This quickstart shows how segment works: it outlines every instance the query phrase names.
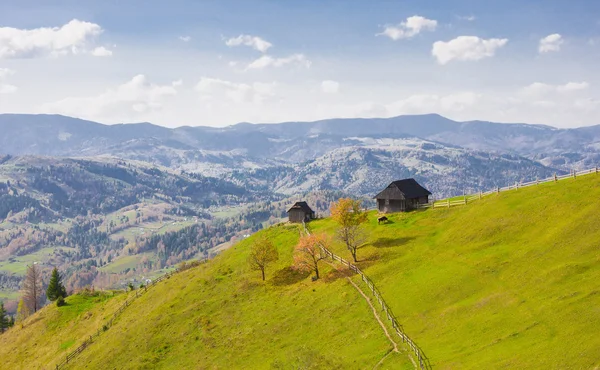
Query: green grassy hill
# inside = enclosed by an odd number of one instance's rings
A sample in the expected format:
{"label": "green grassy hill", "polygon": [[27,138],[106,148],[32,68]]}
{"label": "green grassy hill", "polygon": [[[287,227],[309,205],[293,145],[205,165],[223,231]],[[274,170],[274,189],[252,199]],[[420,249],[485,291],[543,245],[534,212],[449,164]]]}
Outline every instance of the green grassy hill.
{"label": "green grassy hill", "polygon": [[108,291],[74,295],[66,299],[67,305],[60,307],[53,305],[47,306],[25,320],[22,324],[18,324],[5,334],[0,335],[0,369],[51,369],[71,351],[76,348],[88,337],[97,331],[119,307],[127,297],[127,294]]}
{"label": "green grassy hill", "polygon": [[[447,209],[432,209],[391,216],[388,224],[378,226],[373,213],[369,223],[370,239],[366,246],[359,250],[359,266],[377,285],[406,332],[426,353],[435,369],[530,368],[594,368],[600,366],[600,239],[600,176],[591,175],[493,195],[468,205]],[[323,368],[372,369],[391,347],[366,302],[338,270],[326,265],[323,279],[313,283],[307,274],[294,273],[289,267],[299,232],[296,226],[279,226],[264,230],[280,250],[280,261],[268,271],[267,282],[263,284],[258,273],[248,269],[246,262],[249,247],[254,237],[244,240],[209,263],[175,275],[138,298],[100,339],[79,356],[72,366],[77,369],[200,368],[318,369]],[[60,353],[60,343],[34,329],[27,333],[37,345],[17,348],[4,345],[16,342],[29,327],[26,322],[25,329],[15,328],[0,337],[0,357],[35,358],[37,353]],[[377,367],[383,369],[413,368],[405,353],[395,353]],[[330,219],[311,222],[311,230],[333,233],[335,226]],[[31,319],[38,325],[53,326],[50,315],[41,314]],[[350,257],[341,244],[333,244],[332,249],[339,255]],[[22,359],[11,368],[36,368]],[[41,312],[53,312],[57,308],[49,307]]]}

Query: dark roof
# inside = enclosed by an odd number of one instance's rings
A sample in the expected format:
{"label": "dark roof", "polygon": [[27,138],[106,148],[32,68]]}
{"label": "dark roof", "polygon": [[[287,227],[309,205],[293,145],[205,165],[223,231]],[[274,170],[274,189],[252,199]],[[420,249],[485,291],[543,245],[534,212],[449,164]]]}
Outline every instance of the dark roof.
{"label": "dark roof", "polygon": [[[401,193],[408,199],[424,197],[433,194],[423,187],[413,178],[408,179],[398,180],[392,182],[386,189],[390,188],[392,184],[396,186]],[[389,198],[390,193],[385,190],[375,197]],[[384,196],[385,193],[388,196]]]}
{"label": "dark roof", "polygon": [[304,211],[305,213],[309,213],[309,214],[313,213],[313,211],[305,201],[300,201],[302,202],[296,202],[287,212],[289,213],[291,210],[296,209],[300,209]]}

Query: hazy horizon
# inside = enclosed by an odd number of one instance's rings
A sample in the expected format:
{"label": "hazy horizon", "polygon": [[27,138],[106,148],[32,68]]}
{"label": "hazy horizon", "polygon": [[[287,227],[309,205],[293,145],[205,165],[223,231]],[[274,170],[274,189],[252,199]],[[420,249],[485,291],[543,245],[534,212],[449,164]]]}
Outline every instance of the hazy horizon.
{"label": "hazy horizon", "polygon": [[238,122],[216,126],[203,124],[193,125],[188,125],[184,124],[180,125],[163,125],[159,123],[146,121],[117,122],[113,123],[87,119],[80,117],[66,115],[53,113],[19,113],[7,112],[5,113],[0,113],[0,116],[6,115],[27,116],[58,116],[73,119],[91,122],[107,126],[124,125],[149,124],[166,128],[173,129],[188,127],[225,128],[242,124],[259,125],[271,125],[295,123],[302,124],[306,124],[325,121],[338,120],[383,120],[392,119],[400,117],[415,117],[436,115],[454,122],[458,123],[479,122],[506,125],[520,125],[543,126],[555,129],[575,129],[587,127],[599,126],[600,124],[596,125],[579,126],[575,127],[561,127],[540,123],[516,122],[502,122],[477,119],[469,120],[455,120],[437,113],[405,114],[388,117],[336,117],[314,120],[306,120],[266,122],[250,122],[246,121]]}

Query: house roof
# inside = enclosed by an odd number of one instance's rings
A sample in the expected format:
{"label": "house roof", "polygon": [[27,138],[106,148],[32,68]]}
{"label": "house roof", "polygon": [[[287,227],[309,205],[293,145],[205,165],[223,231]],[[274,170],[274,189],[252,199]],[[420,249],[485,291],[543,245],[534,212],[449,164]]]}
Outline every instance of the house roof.
{"label": "house roof", "polygon": [[296,209],[300,209],[304,211],[306,213],[313,213],[313,211],[305,201],[300,201],[302,202],[297,202],[287,211],[288,213],[292,210]]}
{"label": "house roof", "polygon": [[[398,189],[403,194],[405,198],[409,199],[423,197],[433,194],[423,187],[413,178],[398,180],[392,182],[388,187],[388,190],[394,184]],[[376,196],[376,198],[383,197],[383,194],[386,193],[386,189]]]}

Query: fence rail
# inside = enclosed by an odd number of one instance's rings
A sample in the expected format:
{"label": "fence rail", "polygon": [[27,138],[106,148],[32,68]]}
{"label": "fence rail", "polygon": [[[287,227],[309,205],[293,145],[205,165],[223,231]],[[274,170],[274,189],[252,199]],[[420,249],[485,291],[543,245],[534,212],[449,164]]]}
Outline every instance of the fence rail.
{"label": "fence rail", "polygon": [[457,199],[456,197],[451,200],[450,198],[442,200],[439,200],[424,204],[418,205],[417,208],[449,208],[455,206],[468,204],[470,202],[481,199],[486,196],[498,193],[541,184],[543,183],[554,182],[570,178],[576,179],[579,176],[587,175],[595,173],[596,174],[600,173],[600,168],[597,166],[592,168],[578,171],[574,170],[569,174],[561,175],[554,174],[554,176],[543,179],[537,179],[533,181],[525,182],[518,182],[513,185],[503,187],[499,187],[485,192],[480,192],[473,194],[469,194]]}
{"label": "fence rail", "polygon": [[[421,369],[431,369],[430,361],[429,360],[422,349],[404,332],[402,325],[399,324],[391,309],[384,299],[381,293],[372,280],[355,265],[349,261],[333,253],[324,246],[320,245],[322,252],[333,260],[340,263],[360,276],[362,280],[371,291],[389,321],[397,335],[402,339],[403,343],[410,347],[417,359]],[[310,232],[303,222],[303,227],[306,234],[310,235]]]}
{"label": "fence rail", "polygon": [[137,298],[145,293],[150,288],[162,281],[169,278],[179,270],[175,270],[159,277],[144,286],[143,290],[139,287],[135,292],[136,294],[125,301],[113,314],[110,320],[100,328],[93,334],[86,338],[82,344],[74,350],[65,356],[65,357],[60,363],[56,365],[55,369],[58,370],[65,367],[76,357],[88,347],[97,338],[105,331],[109,329],[113,324],[114,320]]}

